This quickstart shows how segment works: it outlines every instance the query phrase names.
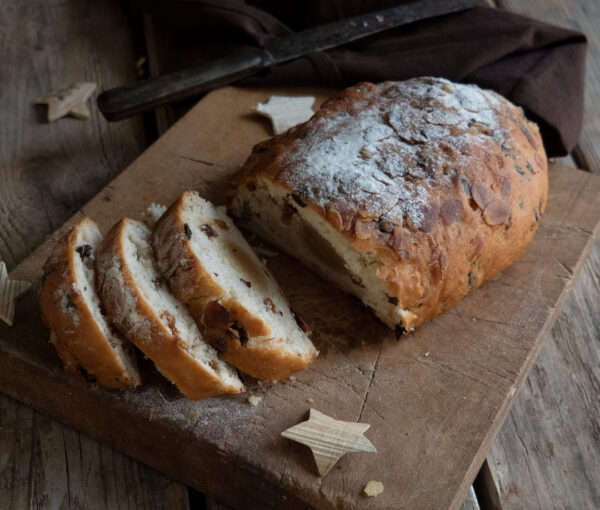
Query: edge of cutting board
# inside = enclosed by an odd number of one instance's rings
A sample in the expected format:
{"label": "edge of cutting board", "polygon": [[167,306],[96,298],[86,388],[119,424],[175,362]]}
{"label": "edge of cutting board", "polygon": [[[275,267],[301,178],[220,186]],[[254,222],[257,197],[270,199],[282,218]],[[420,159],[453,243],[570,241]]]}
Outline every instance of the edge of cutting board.
{"label": "edge of cutting board", "polygon": [[[197,488],[234,507],[253,508],[371,508],[458,508],[502,423],[598,233],[600,217],[600,178],[562,165],[551,165],[549,207],[534,241],[513,266],[483,286],[454,309],[399,342],[355,300],[332,287],[282,254],[269,263],[294,305],[311,321],[322,354],[314,365],[290,380],[270,386],[250,383],[249,391],[264,397],[257,407],[249,406],[245,396],[222,397],[196,403],[184,399],[148,365],[143,363],[144,388],[120,392],[92,387],[62,372],[39,319],[38,297],[42,265],[56,237],[85,213],[96,219],[105,230],[124,215],[138,216],[151,201],[171,202],[184,188],[195,187],[210,199],[220,201],[223,177],[236,171],[253,144],[269,136],[266,123],[250,115],[249,106],[270,97],[274,89],[240,89],[228,87],[207,96],[11,273],[11,277],[32,280],[35,289],[18,304],[14,328],[0,324],[0,390],[171,476]],[[307,449],[278,436],[282,430],[306,418],[309,398],[315,400],[312,406],[337,418],[372,423],[368,434],[379,453],[346,455],[324,479],[316,477],[313,462]],[[360,493],[369,479],[383,480],[386,491],[376,499],[365,499]],[[328,94],[318,90],[319,102]]]}

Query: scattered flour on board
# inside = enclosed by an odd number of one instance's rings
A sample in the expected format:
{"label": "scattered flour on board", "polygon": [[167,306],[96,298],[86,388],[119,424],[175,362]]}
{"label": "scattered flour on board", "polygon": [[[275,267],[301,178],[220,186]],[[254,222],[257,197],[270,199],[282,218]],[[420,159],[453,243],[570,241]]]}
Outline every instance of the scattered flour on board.
{"label": "scattered flour on board", "polygon": [[363,217],[380,217],[401,225],[403,217],[409,217],[414,226],[419,227],[430,204],[429,192],[432,186],[451,185],[456,173],[443,168],[447,159],[440,145],[446,145],[459,154],[465,144],[486,143],[486,137],[502,143],[505,134],[497,117],[503,98],[492,92],[483,90],[473,85],[463,85],[437,78],[421,78],[381,85],[376,94],[368,94],[346,111],[340,111],[330,116],[316,115],[310,123],[305,137],[301,138],[285,157],[282,177],[321,207],[334,204],[337,199],[351,202]]}
{"label": "scattered flour on board", "polygon": [[[148,416],[149,421],[165,421],[178,424],[178,427],[187,430],[193,427],[198,433],[216,439],[220,438],[225,439],[231,438],[231,434],[244,434],[247,430],[248,424],[256,412],[256,408],[248,404],[247,394],[234,395],[207,399],[199,401],[193,401],[178,393],[174,399],[171,391],[166,391],[162,387],[164,383],[158,385],[147,385],[141,388],[128,390],[120,394],[119,398],[130,408],[135,408],[137,413]],[[171,395],[167,399],[166,392]]]}

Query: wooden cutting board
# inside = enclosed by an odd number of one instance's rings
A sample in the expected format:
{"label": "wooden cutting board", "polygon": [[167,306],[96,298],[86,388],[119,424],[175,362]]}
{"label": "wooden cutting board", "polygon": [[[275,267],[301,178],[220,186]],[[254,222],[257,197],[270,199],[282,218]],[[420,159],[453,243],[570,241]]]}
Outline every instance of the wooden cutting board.
{"label": "wooden cutting board", "polygon": [[[249,405],[246,395],[215,398],[195,403],[184,398],[146,362],[142,362],[143,387],[135,390],[112,391],[92,386],[63,373],[39,316],[38,298],[43,266],[58,231],[11,273],[11,277],[33,281],[35,289],[18,303],[14,328],[0,324],[0,390],[109,444],[131,456],[234,507],[248,509],[296,509],[305,508],[442,509],[459,507],[493,440],[599,230],[600,210],[600,178],[561,165],[551,165],[548,210],[533,242],[513,266],[475,292],[454,309],[400,341],[354,298],[342,293],[282,253],[268,263],[294,305],[315,332],[313,338],[321,354],[311,367],[291,379],[270,386],[248,382],[249,393],[263,397],[257,407]],[[185,188],[196,188],[208,198],[221,203],[225,178],[240,167],[255,143],[270,136],[267,122],[250,114],[250,107],[276,91],[224,88],[208,95],[73,218],[72,222],[88,214],[106,230],[124,215],[138,218],[150,202],[171,203]],[[341,420],[371,423],[367,436],[379,452],[347,454],[324,479],[319,479],[309,450],[280,436],[281,431],[307,418],[310,406]],[[368,480],[382,481],[386,491],[374,500],[361,494]]]}

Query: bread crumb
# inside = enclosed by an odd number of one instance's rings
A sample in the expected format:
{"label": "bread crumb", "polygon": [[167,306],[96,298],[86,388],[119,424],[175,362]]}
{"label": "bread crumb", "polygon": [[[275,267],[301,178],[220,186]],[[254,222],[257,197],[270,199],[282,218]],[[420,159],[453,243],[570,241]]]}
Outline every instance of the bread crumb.
{"label": "bread crumb", "polygon": [[306,402],[309,403],[314,403],[314,399],[311,397],[310,397],[306,399]]}
{"label": "bread crumb", "polygon": [[246,400],[253,406],[257,406],[262,399],[262,397],[254,395],[252,395]]}
{"label": "bread crumb", "polygon": [[258,104],[252,109],[258,114],[266,117],[271,120],[273,134],[277,135],[283,133],[289,129],[310,119],[314,113],[312,107],[316,99],[312,96],[291,97],[274,95],[269,98],[268,102]]}
{"label": "bread crumb", "polygon": [[166,211],[167,207],[161,204],[156,203],[152,202],[142,214],[142,220],[148,228],[152,229],[158,220]]}
{"label": "bread crumb", "polygon": [[430,353],[428,350],[427,352],[425,352],[424,356],[427,357],[429,357]]}
{"label": "bread crumb", "polygon": [[380,495],[380,494],[384,492],[384,487],[383,483],[379,481],[371,480],[366,485],[364,489],[365,494],[370,497],[376,497]]}
{"label": "bread crumb", "polygon": [[290,375],[292,376],[289,376],[289,380],[292,381],[296,381],[296,377],[294,375]]}

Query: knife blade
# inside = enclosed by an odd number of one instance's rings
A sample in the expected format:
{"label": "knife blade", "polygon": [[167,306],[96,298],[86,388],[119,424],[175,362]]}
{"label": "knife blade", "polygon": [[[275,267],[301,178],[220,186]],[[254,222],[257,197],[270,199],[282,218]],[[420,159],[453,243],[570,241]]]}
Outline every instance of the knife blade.
{"label": "knife blade", "polygon": [[109,120],[120,120],[239,80],[257,73],[267,68],[287,62],[314,52],[322,51],[396,27],[417,21],[468,9],[480,4],[482,0],[421,0],[308,29],[288,36],[268,41],[263,48],[245,48],[235,53],[213,61],[105,91],[98,96],[97,103],[102,114]]}

